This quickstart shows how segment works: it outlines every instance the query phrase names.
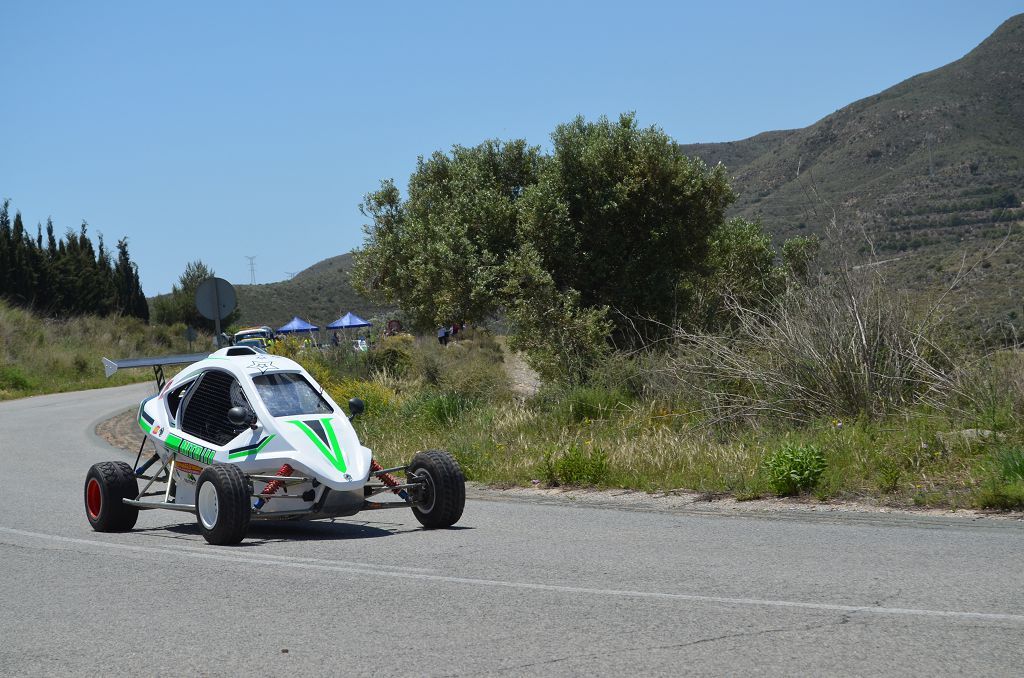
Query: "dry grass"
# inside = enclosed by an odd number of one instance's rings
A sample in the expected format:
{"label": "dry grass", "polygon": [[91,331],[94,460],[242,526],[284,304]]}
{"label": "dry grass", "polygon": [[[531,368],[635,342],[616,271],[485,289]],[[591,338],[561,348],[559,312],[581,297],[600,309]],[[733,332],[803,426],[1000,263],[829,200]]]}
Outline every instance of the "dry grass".
{"label": "dry grass", "polygon": [[[38,394],[96,388],[152,379],[150,372],[139,370],[118,373],[108,380],[104,375],[100,357],[122,358],[187,352],[188,345],[184,338],[184,327],[165,327],[149,326],[134,318],[102,318],[87,316],[63,320],[39,318],[29,312],[0,302],[0,400]],[[209,344],[210,338],[201,336],[194,345],[196,351]]]}

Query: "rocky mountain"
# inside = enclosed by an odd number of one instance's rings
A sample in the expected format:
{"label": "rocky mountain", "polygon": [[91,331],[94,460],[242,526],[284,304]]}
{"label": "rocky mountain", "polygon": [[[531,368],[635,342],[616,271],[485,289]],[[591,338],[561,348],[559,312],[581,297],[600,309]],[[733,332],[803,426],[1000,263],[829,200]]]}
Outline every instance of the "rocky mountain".
{"label": "rocky mountain", "polygon": [[[732,214],[758,219],[778,238],[824,230],[833,216],[840,230],[854,235],[853,264],[880,260],[891,279],[910,288],[946,284],[967,259],[969,263],[1011,234],[1001,251],[977,269],[966,292],[985,321],[1019,320],[1024,281],[1019,264],[1024,250],[1024,81],[1024,13],[1008,20],[966,56],[944,67],[911,78],[880,93],[855,102],[803,129],[766,132],[742,141],[682,146],[685,153],[727,166],[738,196]],[[839,253],[826,245],[823,260],[826,264]]]}

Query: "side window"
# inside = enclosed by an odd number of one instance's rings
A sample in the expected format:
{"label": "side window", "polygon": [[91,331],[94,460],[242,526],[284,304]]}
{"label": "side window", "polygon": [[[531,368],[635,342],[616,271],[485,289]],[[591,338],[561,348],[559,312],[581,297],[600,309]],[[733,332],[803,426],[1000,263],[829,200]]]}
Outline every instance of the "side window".
{"label": "side window", "polygon": [[227,419],[227,411],[236,405],[251,409],[239,383],[229,374],[214,369],[203,374],[196,385],[191,389],[184,403],[180,426],[184,432],[216,445],[224,445],[234,438],[242,430],[233,426]]}
{"label": "side window", "polygon": [[189,388],[197,383],[195,379],[176,387],[169,392],[165,398],[172,423],[176,422],[180,403],[187,393]]}

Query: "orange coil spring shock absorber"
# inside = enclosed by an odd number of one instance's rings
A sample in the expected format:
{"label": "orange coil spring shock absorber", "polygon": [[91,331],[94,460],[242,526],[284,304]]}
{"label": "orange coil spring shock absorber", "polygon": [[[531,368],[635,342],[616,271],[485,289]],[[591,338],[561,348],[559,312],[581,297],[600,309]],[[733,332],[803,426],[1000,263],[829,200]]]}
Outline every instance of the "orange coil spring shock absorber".
{"label": "orange coil spring shock absorber", "polygon": [[[394,476],[389,473],[386,473],[378,475],[384,485],[392,488],[400,484],[398,480]],[[381,471],[383,468],[375,459],[371,459],[370,470],[371,474]],[[403,490],[393,489],[392,492],[406,500],[410,499],[407,493]]]}
{"label": "orange coil spring shock absorber", "polygon": [[[266,485],[262,494],[274,494],[285,484],[280,480],[273,480]],[[276,475],[286,477],[291,476],[294,470],[287,462],[278,471]],[[260,497],[255,504],[255,508],[260,509],[269,501],[269,497]]]}

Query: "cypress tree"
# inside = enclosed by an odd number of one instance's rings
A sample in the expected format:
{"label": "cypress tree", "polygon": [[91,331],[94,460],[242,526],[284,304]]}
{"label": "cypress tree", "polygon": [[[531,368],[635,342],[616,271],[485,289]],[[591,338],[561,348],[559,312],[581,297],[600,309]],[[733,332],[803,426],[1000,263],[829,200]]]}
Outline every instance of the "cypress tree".
{"label": "cypress tree", "polygon": [[148,322],[149,307],[140,285],[137,266],[128,254],[126,237],[118,242],[118,256],[115,262],[101,234],[95,248],[88,235],[88,223],[83,221],[78,232],[68,229],[62,239],[55,238],[53,219],[47,218],[44,244],[43,224],[38,224],[35,237],[26,232],[20,211],[15,213],[13,223],[10,214],[10,200],[5,200],[0,203],[0,296],[13,303],[60,316],[88,314],[106,315],[113,313],[136,316]]}
{"label": "cypress tree", "polygon": [[7,296],[10,291],[10,284],[12,264],[11,255],[12,250],[11,241],[11,227],[9,213],[10,200],[4,200],[0,205],[0,295]]}

